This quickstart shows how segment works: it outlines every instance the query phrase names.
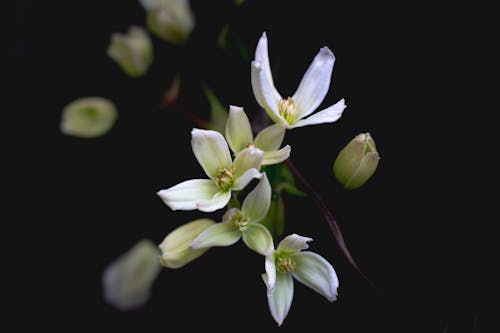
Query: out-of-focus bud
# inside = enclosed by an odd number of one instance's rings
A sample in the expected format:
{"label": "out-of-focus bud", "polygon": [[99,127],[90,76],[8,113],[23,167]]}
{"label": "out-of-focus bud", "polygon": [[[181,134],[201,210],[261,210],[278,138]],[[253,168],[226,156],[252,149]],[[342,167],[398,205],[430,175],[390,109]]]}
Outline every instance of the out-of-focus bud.
{"label": "out-of-focus bud", "polygon": [[111,42],[107,50],[108,56],[113,59],[126,74],[131,77],[139,77],[145,75],[149,68],[153,62],[153,48],[151,40],[148,34],[143,28],[135,26],[129,27],[128,34],[114,33],[111,36]]}
{"label": "out-of-focus bud", "polygon": [[168,42],[176,44],[182,44],[187,40],[195,25],[195,19],[190,7],[189,0],[139,0],[147,12],[147,24],[149,29],[160,38]]}
{"label": "out-of-focus bud", "polygon": [[169,233],[159,246],[162,252],[161,259],[161,263],[168,268],[179,268],[194,260],[206,252],[210,248],[204,248],[196,250],[192,250],[189,246],[192,241],[204,230],[215,223],[215,222],[209,219],[198,219],[181,226]]}
{"label": "out-of-focus bud", "polygon": [[62,118],[60,127],[62,132],[68,135],[83,138],[95,138],[103,135],[112,128],[117,118],[117,110],[114,104],[110,101],[101,97],[82,97],[71,102],[64,107],[62,114]]}
{"label": "out-of-focus bud", "polygon": [[104,299],[110,304],[123,311],[131,310],[139,307],[143,305],[149,300],[151,292],[151,288],[154,282],[161,270],[161,266],[159,260],[159,251],[156,245],[152,241],[144,239],[140,241],[108,266],[104,271],[102,279]]}
{"label": "out-of-focus bud", "polygon": [[333,166],[333,171],[338,181],[343,185],[345,189],[354,189],[359,187],[362,185],[372,176],[376,169],[380,158],[373,139],[369,133],[363,133],[358,135],[350,141],[348,145],[342,149],[337,157]]}

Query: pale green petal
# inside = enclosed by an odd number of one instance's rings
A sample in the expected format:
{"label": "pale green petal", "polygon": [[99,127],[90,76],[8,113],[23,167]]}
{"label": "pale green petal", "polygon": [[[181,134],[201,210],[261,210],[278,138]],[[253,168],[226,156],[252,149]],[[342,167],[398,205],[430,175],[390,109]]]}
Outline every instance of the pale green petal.
{"label": "pale green petal", "polygon": [[300,252],[300,251],[309,248],[308,242],[312,241],[312,238],[305,237],[295,234],[291,234],[284,238],[279,244],[275,252],[282,252],[291,254]]}
{"label": "pale green petal", "polygon": [[106,302],[123,311],[131,310],[139,307],[148,301],[151,293],[151,289],[153,284],[161,270],[159,258],[160,253],[157,246],[149,240],[141,240],[130,249],[119,257],[108,266],[103,273],[102,278],[103,295]]}
{"label": "pale green petal", "polygon": [[211,199],[207,200],[201,200],[197,202],[197,209],[204,212],[212,212],[216,210],[220,209],[226,206],[230,200],[231,196],[231,191],[220,191],[214,195]]}
{"label": "pale green petal", "polygon": [[264,152],[277,150],[281,145],[283,141],[285,134],[286,130],[286,126],[282,124],[275,124],[261,130],[256,137],[254,143],[256,147],[264,151]]}
{"label": "pale green petal", "polygon": [[277,272],[276,277],[276,282],[273,291],[268,291],[267,294],[268,302],[271,313],[273,317],[280,327],[288,313],[292,303],[294,291],[293,280],[291,275]]}
{"label": "pale green petal", "polygon": [[62,117],[60,126],[62,133],[81,138],[94,138],[99,137],[107,133],[115,124],[118,114],[117,108],[110,100],[100,97],[91,96],[79,98],[71,102],[65,106],[62,112]]}
{"label": "pale green petal", "polygon": [[253,222],[258,222],[262,220],[266,215],[269,209],[270,205],[272,190],[269,182],[267,177],[265,173],[263,173],[258,184],[255,187],[246,197],[243,202],[241,211],[243,215]]}
{"label": "pale green petal", "polygon": [[212,200],[216,194],[220,191],[216,184],[212,180],[206,179],[194,179],[192,180],[184,181],[170,188],[161,190],[157,193],[164,202],[173,210],[193,210],[198,208],[198,202],[205,200]]}
{"label": "pale green petal", "polygon": [[226,125],[225,133],[226,139],[230,147],[235,154],[246,148],[253,140],[253,136],[251,126],[247,116],[246,115],[243,108],[231,105],[228,118]]}
{"label": "pale green petal", "polygon": [[377,152],[369,152],[362,158],[358,168],[356,170],[345,185],[345,188],[349,189],[353,189],[358,187],[365,183],[368,179],[372,176],[376,169],[380,158]]}
{"label": "pale green petal", "polygon": [[263,156],[263,151],[252,146],[250,146],[237,154],[234,160],[233,167],[234,165],[234,176],[236,180],[243,175],[247,170],[254,168],[260,170],[262,160]]}
{"label": "pale green petal", "polygon": [[238,191],[244,189],[253,179],[257,179],[261,178],[262,175],[257,169],[253,168],[248,170],[245,173],[235,180],[234,184],[232,189]]}
{"label": "pale green petal", "polygon": [[231,168],[232,161],[229,149],[225,139],[219,132],[211,130],[203,130],[194,128],[191,133],[192,137],[191,143],[193,152],[200,165],[201,165],[205,172],[211,179],[215,179],[218,171],[224,168],[228,170]]}
{"label": "pale green petal", "polygon": [[175,229],[167,235],[159,246],[162,252],[161,261],[162,264],[169,268],[179,268],[194,260],[199,257],[209,249],[205,248],[197,250],[192,250],[189,246],[192,241],[205,229],[216,223],[212,220],[208,219],[198,219],[185,224]]}
{"label": "pale green petal", "polygon": [[291,146],[287,145],[280,150],[264,152],[262,163],[262,165],[270,165],[280,163],[284,161],[289,158],[291,151]]}
{"label": "pale green petal", "polygon": [[263,273],[264,282],[265,282],[268,289],[268,292],[271,292],[274,288],[276,280],[276,273],[275,258],[274,253],[270,253],[272,254],[267,255],[265,259],[265,269],[266,273],[264,275]]}
{"label": "pale green petal", "polygon": [[292,98],[298,105],[298,111],[296,119],[300,119],[312,113],[323,101],[329,89],[331,77],[335,60],[334,55],[328,47],[322,47],[304,75],[298,88]]}
{"label": "pale green petal", "polygon": [[316,253],[315,253],[307,251],[299,253],[293,257],[296,264],[296,268],[293,274],[293,277],[303,284],[314,290],[324,296],[331,302],[335,301],[337,298],[337,290],[339,283],[336,273],[332,265],[325,259]]}
{"label": "pale green petal", "polygon": [[266,77],[266,76],[261,63],[258,61],[253,61],[251,65],[251,80],[253,92],[256,99],[260,106],[264,108],[270,118],[276,123],[283,124],[287,124],[284,118],[279,114],[278,107],[281,98],[273,86]]}
{"label": "pale green petal", "polygon": [[273,240],[271,235],[267,228],[261,224],[257,223],[249,223],[247,228],[242,234],[243,240],[246,245],[251,249],[256,252],[262,255],[268,255],[273,249]]}
{"label": "pale green petal", "polygon": [[344,110],[346,106],[343,98],[340,101],[324,110],[320,111],[305,119],[300,120],[289,126],[289,129],[299,127],[310,125],[325,123],[331,123],[337,121],[341,117]]}
{"label": "pale green petal", "polygon": [[190,245],[191,249],[195,250],[203,248],[218,246],[228,246],[233,244],[237,242],[241,237],[241,233],[232,221],[228,221],[215,224],[211,226],[206,229],[201,233],[192,241]]}

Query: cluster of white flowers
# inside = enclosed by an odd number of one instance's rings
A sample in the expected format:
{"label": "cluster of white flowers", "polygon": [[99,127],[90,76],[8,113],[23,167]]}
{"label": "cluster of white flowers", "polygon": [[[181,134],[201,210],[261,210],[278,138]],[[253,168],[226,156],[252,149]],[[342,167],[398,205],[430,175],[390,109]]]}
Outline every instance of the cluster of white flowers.
{"label": "cluster of white flowers", "polygon": [[338,278],[331,264],[318,254],[306,251],[310,238],[292,234],[283,238],[276,247],[270,232],[261,222],[269,212],[272,190],[266,173],[261,171],[262,166],[281,163],[290,156],[291,148],[288,144],[281,148],[286,130],[302,126],[337,121],[346,107],[343,100],[309,117],[322,102],[329,88],[335,57],[327,47],[322,47],[307,71],[294,95],[285,99],[275,90],[268,56],[267,37],[264,32],[258,43],[251,67],[252,88],[257,101],[275,123],[261,131],[254,137],[250,123],[242,107],[231,106],[225,130],[225,136],[213,130],[193,129],[191,144],[194,155],[209,179],[191,179],[157,193],[172,210],[199,210],[205,212],[212,212],[226,207],[236,192],[242,190],[255,179],[259,179],[258,184],[248,194],[239,208],[232,207],[227,210],[220,223],[207,219],[195,220],[172,231],[160,245],[162,265],[176,269],[199,257],[210,247],[233,245],[241,238],[248,248],[265,257],[265,272],[262,277],[267,287],[268,304],[273,317],[280,326],[291,307],[293,295],[293,278],[316,291],[332,302],[337,299]]}

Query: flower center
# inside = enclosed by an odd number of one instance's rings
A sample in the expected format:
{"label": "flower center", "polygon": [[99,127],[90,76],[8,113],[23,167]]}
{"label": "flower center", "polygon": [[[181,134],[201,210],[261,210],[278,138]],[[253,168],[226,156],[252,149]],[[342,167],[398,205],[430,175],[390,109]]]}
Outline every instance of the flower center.
{"label": "flower center", "polygon": [[295,261],[290,257],[286,256],[286,257],[281,256],[277,256],[275,262],[277,270],[282,273],[290,273],[295,271],[296,265]]}
{"label": "flower center", "polygon": [[233,187],[234,182],[233,175],[234,171],[234,167],[230,167],[232,168],[229,170],[225,168],[222,168],[218,170],[215,180],[216,185],[217,185],[221,190],[226,191]]}
{"label": "flower center", "polygon": [[248,218],[243,215],[242,214],[240,210],[236,208],[231,208],[225,213],[223,217],[223,221],[231,221],[239,230],[240,231],[244,231],[247,229],[249,222]]}
{"label": "flower center", "polygon": [[288,99],[282,99],[279,103],[279,113],[288,123],[289,124],[294,124],[297,113],[297,107],[295,104],[294,100],[290,97],[286,98]]}

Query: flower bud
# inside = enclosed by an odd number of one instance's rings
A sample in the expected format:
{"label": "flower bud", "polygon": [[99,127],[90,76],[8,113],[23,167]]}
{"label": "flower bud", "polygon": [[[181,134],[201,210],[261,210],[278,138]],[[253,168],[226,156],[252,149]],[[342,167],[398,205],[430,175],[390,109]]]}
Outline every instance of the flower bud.
{"label": "flower bud", "polygon": [[192,250],[189,246],[192,241],[204,230],[215,223],[215,222],[209,219],[198,219],[181,226],[169,233],[159,246],[162,252],[161,263],[168,268],[179,268],[194,260],[206,252],[210,248],[204,248],[196,250]]}
{"label": "flower bud", "polygon": [[147,12],[147,24],[149,29],[160,38],[168,42],[176,44],[182,44],[187,40],[195,25],[195,20],[189,4],[189,0],[140,0],[141,3]]}
{"label": "flower bud", "polygon": [[123,311],[135,309],[147,302],[150,296],[151,287],[161,270],[161,266],[159,260],[159,252],[157,246],[150,240],[145,239],[140,241],[132,248],[123,254],[106,268],[103,274],[102,279],[104,298],[108,303]]}
{"label": "flower bud", "polygon": [[333,166],[333,171],[338,181],[343,185],[345,189],[354,189],[359,187],[365,183],[372,175],[375,171],[377,167],[379,159],[380,159],[373,139],[369,133],[362,133],[353,138],[340,152],[337,157]]}
{"label": "flower bud", "polygon": [[117,110],[114,104],[110,101],[101,97],[85,97],[74,100],[65,106],[62,113],[61,130],[63,133],[77,137],[84,138],[94,138],[103,135],[111,129],[115,122],[117,117]]}
{"label": "flower bud", "polygon": [[111,42],[107,50],[108,56],[115,61],[122,70],[130,77],[137,77],[145,75],[149,68],[153,62],[153,47],[150,39],[147,33],[143,28],[135,26],[129,27],[128,34],[113,33],[111,37]]}

